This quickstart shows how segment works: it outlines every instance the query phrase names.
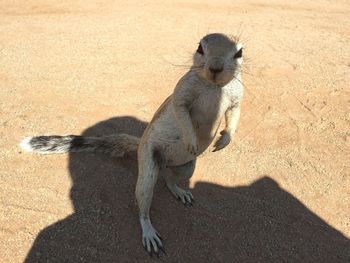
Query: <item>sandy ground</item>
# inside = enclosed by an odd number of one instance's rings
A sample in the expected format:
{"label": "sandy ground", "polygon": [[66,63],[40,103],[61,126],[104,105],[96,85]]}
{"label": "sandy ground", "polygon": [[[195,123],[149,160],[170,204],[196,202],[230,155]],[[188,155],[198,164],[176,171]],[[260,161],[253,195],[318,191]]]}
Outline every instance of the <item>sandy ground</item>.
{"label": "sandy ground", "polygon": [[0,1],[0,262],[126,262],[142,262],[150,260],[142,247],[134,195],[137,166],[135,159],[112,160],[100,155],[86,154],[43,156],[24,153],[16,145],[24,136],[44,134],[105,134],[124,132],[140,135],[156,109],[172,90],[189,65],[200,38],[209,32],[221,32],[241,36],[246,58],[244,80],[246,88],[240,124],[232,144],[221,152],[204,154],[199,160],[194,176],[188,184],[197,200],[193,207],[184,207],[169,194],[162,178],[158,181],[152,208],[153,222],[164,238],[167,255],[162,255],[160,261],[173,262],[350,262],[350,150],[350,4],[348,0],[292,1],[263,0],[213,1],[141,1],[75,1]]}

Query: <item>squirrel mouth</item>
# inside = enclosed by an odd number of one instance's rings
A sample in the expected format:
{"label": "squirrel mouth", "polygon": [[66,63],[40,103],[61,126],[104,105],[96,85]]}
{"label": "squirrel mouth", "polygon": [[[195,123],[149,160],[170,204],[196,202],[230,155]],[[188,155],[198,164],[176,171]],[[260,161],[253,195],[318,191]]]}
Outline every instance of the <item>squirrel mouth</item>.
{"label": "squirrel mouth", "polygon": [[218,74],[216,73],[210,73],[209,79],[213,82],[216,83],[218,78]]}
{"label": "squirrel mouth", "polygon": [[215,84],[220,84],[221,80],[220,82],[220,78],[218,78],[218,74],[212,74],[211,79],[210,77],[210,81],[214,83]]}
{"label": "squirrel mouth", "polygon": [[218,85],[222,84],[222,78],[220,74],[221,73],[217,73],[207,72],[206,76],[205,77],[207,80],[208,81],[213,84]]}

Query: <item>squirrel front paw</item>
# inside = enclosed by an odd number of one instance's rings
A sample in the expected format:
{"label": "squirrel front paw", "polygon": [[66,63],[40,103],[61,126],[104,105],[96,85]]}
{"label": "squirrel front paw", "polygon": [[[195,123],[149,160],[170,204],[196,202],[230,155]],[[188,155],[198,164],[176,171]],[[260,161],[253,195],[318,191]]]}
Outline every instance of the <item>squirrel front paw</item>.
{"label": "squirrel front paw", "polygon": [[184,144],[186,148],[187,151],[192,154],[195,155],[198,153],[198,147],[197,140],[194,135],[193,137],[192,135],[192,137],[188,139],[186,138],[184,138]]}
{"label": "squirrel front paw", "polygon": [[221,135],[219,139],[218,139],[214,145],[214,149],[213,152],[219,151],[220,150],[224,148],[229,144],[231,140],[231,136],[230,133],[224,130],[220,132]]}

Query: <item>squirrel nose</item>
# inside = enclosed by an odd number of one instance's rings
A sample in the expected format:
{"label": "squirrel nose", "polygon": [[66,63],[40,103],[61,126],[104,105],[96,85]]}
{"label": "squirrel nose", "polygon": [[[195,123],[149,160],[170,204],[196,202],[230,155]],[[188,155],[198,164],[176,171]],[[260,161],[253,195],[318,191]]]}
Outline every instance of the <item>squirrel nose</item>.
{"label": "squirrel nose", "polygon": [[222,66],[220,67],[214,67],[210,66],[209,69],[213,74],[215,74],[219,73],[223,71],[223,67]]}

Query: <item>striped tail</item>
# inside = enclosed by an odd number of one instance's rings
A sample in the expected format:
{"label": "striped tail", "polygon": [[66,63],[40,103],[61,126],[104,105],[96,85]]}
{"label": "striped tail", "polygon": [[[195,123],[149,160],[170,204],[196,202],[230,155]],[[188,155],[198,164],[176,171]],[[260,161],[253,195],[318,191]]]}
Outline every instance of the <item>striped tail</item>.
{"label": "striped tail", "polygon": [[117,157],[121,157],[129,153],[137,151],[140,139],[137,137],[126,134],[116,134],[116,135],[97,137],[88,137],[72,135],[62,136],[52,135],[54,136],[44,136],[28,137],[22,140],[20,147],[24,150],[30,152],[35,152],[43,154],[53,154],[71,152],[100,152]]}

